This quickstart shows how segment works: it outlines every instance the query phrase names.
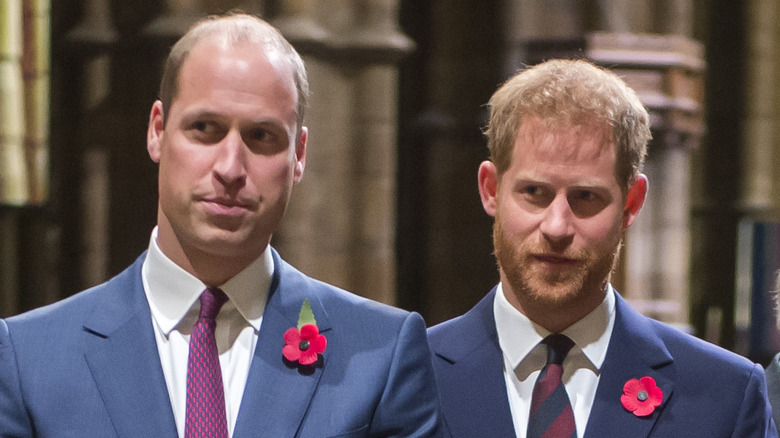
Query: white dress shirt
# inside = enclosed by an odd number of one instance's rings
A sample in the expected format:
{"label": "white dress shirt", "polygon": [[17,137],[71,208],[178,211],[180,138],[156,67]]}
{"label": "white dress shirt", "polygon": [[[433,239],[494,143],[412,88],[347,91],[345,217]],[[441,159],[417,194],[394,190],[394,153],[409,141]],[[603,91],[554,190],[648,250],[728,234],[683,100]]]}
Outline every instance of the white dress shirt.
{"label": "white dress shirt", "polygon": [[[200,308],[198,298],[207,286],[166,257],[157,245],[157,227],[152,234],[147,255],[142,268],[142,277],[145,294],[150,306],[156,341],[179,436],[184,437],[186,402],[186,381],[189,339]],[[220,287],[230,299],[218,313],[215,336],[219,352],[226,403],[226,412],[229,435],[232,436],[257,339],[274,268],[270,247],[267,247],[264,253],[248,267]]]}
{"label": "white dress shirt", "polygon": [[[499,343],[504,356],[504,373],[512,416],[517,438],[526,437],[533,388],[540,372],[546,362],[546,347],[539,343],[551,333],[530,320],[507,301],[502,285],[499,284],[494,303],[494,312]],[[570,351],[563,363],[563,374],[562,378],[572,405],[578,438],[583,438],[599,380],[601,368],[605,358],[615,319],[615,299],[612,287],[608,284],[606,296],[600,305],[585,317],[562,332],[574,341],[575,345]]]}

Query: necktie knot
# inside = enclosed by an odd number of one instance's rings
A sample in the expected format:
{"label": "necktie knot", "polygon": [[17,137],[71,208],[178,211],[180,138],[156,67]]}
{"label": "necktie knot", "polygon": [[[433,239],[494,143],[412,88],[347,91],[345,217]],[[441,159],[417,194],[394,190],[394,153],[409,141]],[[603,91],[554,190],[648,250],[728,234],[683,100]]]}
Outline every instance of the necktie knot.
{"label": "necktie knot", "polygon": [[546,337],[542,342],[547,345],[547,364],[561,365],[570,350],[574,345],[574,343],[571,339],[564,335],[558,333],[552,334]]}
{"label": "necktie knot", "polygon": [[199,299],[201,306],[198,317],[200,319],[204,319],[214,321],[216,318],[221,308],[228,300],[228,298],[222,290],[218,288],[207,288],[201,295]]}

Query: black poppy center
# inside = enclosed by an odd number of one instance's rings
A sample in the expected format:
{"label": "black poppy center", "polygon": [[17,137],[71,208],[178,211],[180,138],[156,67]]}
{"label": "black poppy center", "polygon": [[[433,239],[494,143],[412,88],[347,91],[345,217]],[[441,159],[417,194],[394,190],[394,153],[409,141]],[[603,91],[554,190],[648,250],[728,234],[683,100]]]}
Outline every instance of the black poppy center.
{"label": "black poppy center", "polygon": [[299,348],[302,352],[303,351],[307,350],[310,346],[310,342],[307,340],[301,340],[299,344]]}

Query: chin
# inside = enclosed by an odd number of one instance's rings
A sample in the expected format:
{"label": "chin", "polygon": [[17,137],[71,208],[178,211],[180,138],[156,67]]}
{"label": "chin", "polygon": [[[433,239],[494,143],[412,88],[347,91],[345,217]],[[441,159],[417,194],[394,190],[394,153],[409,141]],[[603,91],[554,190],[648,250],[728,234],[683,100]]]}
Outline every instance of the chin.
{"label": "chin", "polygon": [[547,285],[542,287],[522,286],[518,290],[529,299],[538,304],[553,307],[566,307],[574,304],[579,301],[583,293],[581,286],[568,285]]}
{"label": "chin", "polygon": [[261,252],[264,247],[263,243],[249,232],[245,230],[240,230],[210,229],[195,236],[194,246],[200,249],[202,252],[220,256],[236,256],[240,254],[248,252],[246,248],[259,248],[258,252]]}

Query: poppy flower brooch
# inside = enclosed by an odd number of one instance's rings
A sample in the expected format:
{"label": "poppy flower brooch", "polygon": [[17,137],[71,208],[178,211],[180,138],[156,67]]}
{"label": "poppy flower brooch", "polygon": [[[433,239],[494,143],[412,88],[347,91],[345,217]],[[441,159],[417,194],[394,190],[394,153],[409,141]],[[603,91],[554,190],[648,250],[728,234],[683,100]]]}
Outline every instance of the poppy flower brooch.
{"label": "poppy flower brooch", "polygon": [[661,389],[656,386],[655,380],[652,377],[646,376],[639,379],[633,379],[629,380],[624,384],[621,402],[624,407],[638,417],[644,417],[653,413],[656,407],[662,403],[663,399],[663,393]]}
{"label": "poppy flower brooch", "polygon": [[284,335],[285,344],[282,351],[284,358],[291,362],[297,362],[301,365],[309,365],[314,364],[325,350],[327,345],[327,340],[325,336],[320,334],[316,322],[309,300],[305,299],[302,305],[299,316],[297,327],[292,327],[287,330]]}

